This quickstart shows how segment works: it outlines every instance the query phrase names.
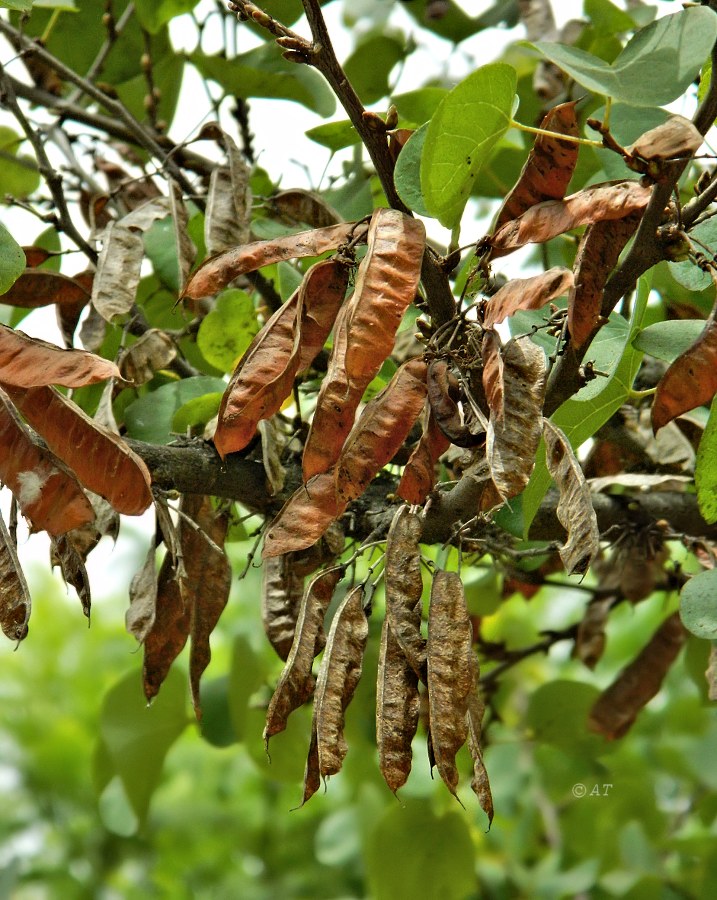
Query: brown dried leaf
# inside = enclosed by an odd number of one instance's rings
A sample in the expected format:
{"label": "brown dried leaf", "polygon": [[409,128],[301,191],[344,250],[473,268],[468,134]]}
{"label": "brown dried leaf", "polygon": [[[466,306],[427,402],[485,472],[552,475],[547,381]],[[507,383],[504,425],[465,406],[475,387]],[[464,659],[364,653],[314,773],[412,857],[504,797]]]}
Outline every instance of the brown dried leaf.
{"label": "brown dried leaf", "polygon": [[14,403],[33,428],[45,439],[51,451],[70,467],[85,487],[106,499],[118,512],[129,515],[139,515],[147,509],[152,500],[151,477],[144,461],[127,446],[122,439],[96,423],[75,404],[53,388],[41,387],[24,390],[7,387],[7,391]]}
{"label": "brown dried leaf", "polygon": [[286,439],[278,427],[274,418],[260,421],[258,425],[261,441],[262,460],[267,480],[268,489],[271,496],[275,496],[283,490],[286,477],[286,470],[281,461],[282,453],[286,444]]}
{"label": "brown dried leaf", "polygon": [[670,365],[658,384],[652,407],[651,418],[654,433],[683,413],[703,404],[710,404],[717,391],[717,323],[713,317],[706,322],[704,330],[698,339]]}
{"label": "brown dried leaf", "polygon": [[473,772],[471,780],[471,787],[478,799],[482,809],[488,818],[489,829],[494,816],[494,808],[491,790],[488,776],[483,759],[481,742],[482,734],[482,724],[484,713],[484,704],[478,692],[479,668],[477,657],[471,652],[473,663],[473,688],[469,696],[467,718],[468,735],[467,739],[469,751],[473,762]]}
{"label": "brown dried leaf", "polygon": [[559,549],[560,555],[568,574],[585,572],[599,551],[599,531],[589,489],[582,470],[569,442],[561,430],[548,419],[543,419],[543,435],[546,446],[546,461],[548,470],[561,493],[557,509],[557,517],[567,532],[567,543]]}
{"label": "brown dried leaf", "polygon": [[621,220],[632,213],[644,211],[651,196],[652,187],[633,180],[591,186],[560,201],[547,201],[532,207],[517,219],[506,223],[490,240],[491,247],[498,251],[512,251],[528,243],[543,243],[569,230],[602,221]]}
{"label": "brown dried leaf", "polygon": [[483,365],[482,376],[483,391],[492,417],[498,420],[502,420],[504,413],[505,390],[504,385],[504,369],[501,339],[497,332],[491,329],[485,331],[482,341],[481,356]]}
{"label": "brown dried leaf", "polygon": [[419,719],[420,701],[417,676],[408,661],[386,617],[383,626],[378,666],[376,708],[376,738],[379,757],[379,768],[388,787],[395,794],[405,783],[410,773],[412,762],[412,741],[416,733]]}
{"label": "brown dried leaf", "polygon": [[32,338],[21,332],[0,324],[0,383],[27,388],[43,385],[57,384],[69,387],[79,387],[121,375],[114,363],[84,351],[63,349],[39,339]]}
{"label": "brown dried leaf", "polygon": [[466,742],[468,735],[467,718],[471,693],[474,689],[474,666],[472,646],[472,628],[466,607],[463,587],[459,574],[438,570],[434,574],[429,611],[427,653],[427,680],[431,737],[435,763],[441,778],[455,797],[459,778],[455,762],[456,753]]}
{"label": "brown dried leaf", "polygon": [[249,182],[251,172],[241,152],[231,137],[219,128],[214,136],[226,151],[229,165],[215,168],[211,174],[205,218],[205,244],[210,255],[216,254],[245,243],[249,241],[252,198]]}
{"label": "brown dried leaf", "polygon": [[604,286],[623,249],[636,230],[642,216],[642,212],[634,212],[619,220],[592,224],[584,232],[574,261],[575,282],[570,292],[568,302],[568,327],[573,347],[584,347],[603,321],[601,310]]}
{"label": "brown dried leaf", "polygon": [[619,673],[616,679],[600,696],[591,709],[589,720],[589,727],[609,740],[620,738],[626,734],[642,709],[659,691],[663,681],[687,638],[687,632],[679,617],[679,613],[675,612],[664,621],[633,661]]}
{"label": "brown dried leaf", "polygon": [[106,321],[111,322],[115,317],[128,314],[134,305],[141,272],[141,266],[144,254],[144,245],[142,236],[139,231],[130,229],[125,223],[110,222],[102,235],[102,245],[92,289],[92,305]]}
{"label": "brown dried leaf", "polygon": [[308,367],[325,343],[337,312],[343,300],[348,280],[348,268],[336,260],[326,260],[311,266],[297,292],[269,320],[256,336],[235,369],[221,403],[214,442],[221,457],[244,448],[254,436],[258,422],[275,414],[291,391],[297,372]]}
{"label": "brown dried leaf", "polygon": [[391,460],[406,438],[421,411],[426,395],[426,363],[418,358],[409,361],[400,366],[387,386],[366,405],[348,437],[336,463],[335,478],[337,496],[340,502],[347,504],[361,495],[378,471]]}
{"label": "brown dried leaf", "polygon": [[285,662],[291,650],[304,591],[304,577],[297,574],[291,553],[277,557],[268,559],[264,562],[262,576],[261,616],[265,634],[279,657]]}
{"label": "brown dried leaf", "polygon": [[[507,222],[516,219],[531,207],[543,201],[560,200],[564,197],[577,162],[579,144],[540,133],[536,139],[517,182],[506,198],[498,214],[494,228],[496,232]],[[578,101],[570,101],[556,106],[549,111],[541,123],[540,129],[578,138],[579,130],[575,110]]]}
{"label": "brown dried leaf", "polygon": [[360,233],[364,226],[358,226],[354,223],[342,224],[239,246],[209,258],[194,272],[183,292],[182,299],[197,300],[216,293],[240,275],[278,262],[294,258],[316,256],[339,247],[353,236]]}
{"label": "brown dried leaf", "polygon": [[122,354],[118,362],[121,374],[124,379],[137,385],[144,384],[151,380],[155,373],[161,369],[165,368],[175,359],[177,352],[177,346],[170,336],[160,329],[150,329],[142,335]]}
{"label": "brown dried leaf", "polygon": [[511,279],[490,298],[486,310],[483,323],[485,328],[492,328],[517,311],[539,309],[552,300],[568,292],[573,286],[573,272],[562,267],[554,267],[538,275],[523,279]]}
{"label": "brown dried leaf", "polygon": [[51,271],[28,268],[2,296],[2,304],[32,309],[55,304],[60,306],[76,307],[79,303],[83,307],[90,301],[90,294],[83,284],[70,277]]}
{"label": "brown dried leaf", "polygon": [[431,362],[427,371],[427,394],[432,414],[439,429],[448,440],[457,446],[466,447],[471,447],[483,440],[483,435],[476,435],[471,432],[468,426],[463,420],[460,409],[457,402],[460,396],[460,386],[445,360],[436,359]]}
{"label": "brown dried leaf", "polygon": [[170,553],[166,553],[158,575],[154,618],[144,638],[143,687],[147,701],[151,701],[158,693],[174,661],[185,646],[191,627],[191,606],[186,603],[180,584],[179,574]]}
{"label": "brown dried leaf", "polygon": [[290,713],[305,703],[313,693],[314,683],[312,672],[313,659],[322,647],[323,621],[334,591],[342,573],[339,568],[325,570],[313,579],[304,593],[298,619],[293,643],[284,668],[267,710],[266,723],[263,736],[266,745],[272,736],[284,730]]}
{"label": "brown dried leaf", "polygon": [[0,627],[9,640],[22,641],[28,634],[28,623],[31,611],[31,596],[17,555],[15,543],[10,535],[1,514],[0,517]]}
{"label": "brown dried leaf", "polygon": [[690,157],[698,151],[704,141],[704,137],[690,120],[679,115],[673,114],[663,123],[640,136],[637,141],[626,150],[629,154],[644,160],[664,160]]}
{"label": "brown dried leaf", "polygon": [[284,505],[270,525],[265,536],[262,555],[264,559],[307,548],[313,545],[322,537],[334,520],[344,513],[346,504],[339,501],[336,495],[336,486],[333,472],[328,472],[313,477],[307,483],[300,486]]}
{"label": "brown dried leaf", "polygon": [[363,656],[368,636],[368,622],[363,607],[364,587],[360,585],[350,591],[334,615],[317,678],[314,699],[314,716],[318,743],[319,773],[323,778],[340,772],[348,748],[344,736],[345,711],[352,699],[362,673]]}
{"label": "brown dried leaf", "polygon": [[191,642],[189,666],[190,692],[196,716],[201,719],[200,692],[200,679],[211,659],[210,638],[228,601],[231,585],[232,571],[224,546],[229,520],[227,513],[216,510],[209,496],[188,495],[184,505],[186,514],[195,522],[196,529],[183,520],[181,528],[181,548],[186,570],[186,579],[182,585],[185,601],[191,606]]}
{"label": "brown dried leaf", "polygon": [[426,683],[426,642],[421,632],[423,580],[421,574],[421,557],[419,543],[423,528],[422,518],[403,505],[395,514],[387,537],[384,576],[386,603],[386,619],[408,662],[418,678]]}
{"label": "brown dried leaf", "polygon": [[451,442],[440,429],[431,408],[424,409],[424,425],[421,437],[406,465],[396,492],[397,496],[409,503],[417,505],[423,504],[436,482],[435,468],[439,458],[450,446]]}
{"label": "brown dried leaf", "polygon": [[4,449],[0,456],[0,481],[11,490],[24,516],[28,518],[35,530],[46,530],[51,535],[57,536],[92,521],[95,515],[90,502],[72,475],[66,471],[51,453],[37,444],[15,410],[7,394],[0,387],[0,446]]}
{"label": "brown dried leaf", "polygon": [[89,619],[91,611],[91,592],[89,578],[82,557],[70,540],[68,534],[51,539],[51,563],[52,567],[59,565],[65,583],[75,588],[81,603],[84,615]]}
{"label": "brown dried leaf", "polygon": [[545,357],[543,351],[528,339],[510,341],[503,349],[503,366],[502,377],[503,395],[502,414],[491,411],[486,446],[486,452],[494,485],[501,497],[506,500],[522,492],[530,479],[541,434],[541,417],[545,393],[546,377]]}
{"label": "brown dried leaf", "polygon": [[369,226],[366,255],[359,265],[354,292],[337,324],[334,345],[327,373],[317,400],[317,407],[305,448],[303,463],[304,479],[328,470],[334,462],[353,421],[355,411],[367,386],[376,375],[393,348],[396,332],[405,311],[414,300],[419,281],[425,241],[425,229],[421,222],[390,209],[379,209],[374,212]]}
{"label": "brown dried leaf", "polygon": [[269,199],[268,203],[271,213],[291,225],[303,223],[315,228],[322,228],[337,224],[343,220],[337,211],[323,200],[317,193],[301,189],[291,189],[276,194]]}
{"label": "brown dried leaf", "polygon": [[87,560],[88,555],[105,535],[109,536],[116,542],[119,533],[120,523],[120,516],[107,501],[95,494],[90,494],[89,499],[96,516],[93,521],[67,532],[67,538],[78,553],[83,561]]}

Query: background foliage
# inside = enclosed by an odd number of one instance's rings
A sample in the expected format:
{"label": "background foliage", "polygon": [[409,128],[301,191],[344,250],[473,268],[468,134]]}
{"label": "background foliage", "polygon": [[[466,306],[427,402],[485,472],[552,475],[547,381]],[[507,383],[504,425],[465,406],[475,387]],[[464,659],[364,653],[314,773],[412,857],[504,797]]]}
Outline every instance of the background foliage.
{"label": "background foliage", "polygon": [[[342,773],[298,811],[312,713],[298,709],[266,755],[261,735],[267,703],[283,667],[263,635],[259,606],[262,579],[255,566],[233,582],[230,601],[212,638],[212,661],[202,683],[202,727],[190,711],[181,656],[149,710],[145,708],[139,660],[122,626],[127,594],[110,591],[96,603],[88,635],[77,602],[37,563],[28,568],[34,607],[30,637],[16,653],[2,647],[0,893],[20,897],[436,897],[705,897],[717,879],[714,753],[717,731],[705,677],[714,629],[712,568],[686,583],[683,616],[692,633],[676,665],[626,736],[610,742],[585,727],[593,704],[680,603],[679,588],[711,558],[710,530],[704,521],[698,546],[673,533],[664,554],[646,553],[640,588],[604,583],[628,562],[616,552],[579,582],[549,570],[550,549],[510,566],[479,555],[463,568],[469,612],[479,626],[491,716],[483,743],[497,813],[490,830],[467,785],[458,789],[463,810],[430,772],[423,733],[414,741],[414,770],[396,802],[376,766],[374,678],[362,679],[347,716],[348,755]],[[393,101],[400,128],[417,129],[398,157],[394,188],[406,204],[473,244],[519,175],[535,137],[513,126],[540,122],[544,103],[536,87],[554,62],[578,82],[558,89],[588,94],[580,110],[581,135],[596,138],[583,124],[589,115],[604,119],[604,94],[612,97],[611,134],[624,146],[666,119],[665,105],[677,100],[680,113],[693,116],[697,78],[715,37],[709,9],[694,32],[660,25],[653,48],[625,43],[655,14],[655,4],[585,0],[579,28],[528,34],[540,53],[515,42],[526,36],[525,3],[483,3],[479,12],[447,0],[323,4],[349,47],[341,58],[360,99],[383,115]],[[111,203],[131,208],[131,185],[147,190],[153,151],[120,112],[127,109],[153,138],[202,139],[176,151],[176,179],[206,178],[229,145],[184,116],[181,82],[192,83],[190,100],[234,135],[252,166],[252,237],[272,239],[298,229],[272,210],[271,195],[294,185],[288,175],[263,166],[262,143],[291,144],[256,127],[251,111],[258,98],[291,101],[309,112],[304,131],[331,159],[319,196],[346,220],[361,218],[388,200],[353,127],[337,113],[335,96],[319,72],[282,57],[267,32],[238,23],[221,5],[180,0],[122,2],[13,0],[3,21],[10,44],[18,26],[76,73],[86,73],[108,47],[95,80],[109,101],[76,98],[45,69],[26,76],[9,44],[1,58],[17,95],[40,122],[62,92],[78,130],[60,158],[72,217],[102,215],[87,185],[101,180]],[[130,326],[136,307],[103,327],[93,349],[110,360],[149,327],[172,332],[185,368],[162,364],[146,384],[117,394],[113,411],[126,437],[160,446],[210,420],[217,411],[227,376],[258,330],[257,307],[293,294],[307,267],[280,262],[262,270],[262,279],[226,291],[193,331],[189,314],[173,310],[182,279],[171,218],[162,216],[141,229],[142,267],[135,296],[143,327]],[[697,339],[715,300],[712,277],[695,265],[695,246],[712,254],[714,221],[708,216],[689,233],[701,243],[651,265],[632,308],[624,304],[598,335],[588,355],[601,375],[553,417],[577,447],[590,436],[608,453],[610,417],[629,399],[635,416],[642,400],[629,394],[643,354],[670,364]],[[39,176],[37,150],[10,115],[0,129],[0,188],[12,213],[0,232],[0,287],[10,289],[25,266],[12,236],[29,227],[33,246],[67,250],[75,238]],[[592,670],[570,654],[589,599],[615,601],[605,625],[605,649]],[[635,177],[622,158],[599,147],[583,146],[571,185],[574,192],[596,182]],[[510,276],[574,262],[577,238],[561,235],[496,268]],[[708,522],[717,518],[712,501],[714,428],[705,405],[691,418],[695,446],[708,422],[697,460],[701,508]],[[539,508],[550,480],[540,460],[526,491],[498,521],[520,538]],[[251,518],[230,528],[227,550],[235,574],[252,558],[259,520]],[[651,450],[654,473],[693,477],[695,450],[667,462],[665,447]],[[105,564],[137,571],[147,550],[147,537],[123,525],[130,550]],[[273,0],[262,7],[283,24],[307,34],[298,0]],[[487,66],[475,38],[498,26],[505,48],[496,67]],[[189,201],[187,229],[202,260],[206,253],[203,211]],[[512,334],[527,333],[546,314],[520,310],[510,320]],[[372,616],[365,671],[375,672],[381,617]],[[93,415],[101,401],[101,387],[76,389],[73,399]],[[437,544],[425,553],[436,566],[455,570],[458,554]],[[492,112],[448,90],[462,78],[470,97],[490,91]],[[18,326],[33,304],[0,306],[3,323]],[[420,74],[421,54],[440,53],[442,61],[428,81]],[[455,291],[459,294],[476,260],[470,253],[456,272]],[[368,391],[375,394],[397,367],[388,359]],[[682,185],[685,204],[703,167],[693,165]],[[79,273],[78,253],[63,257],[62,273]],[[457,760],[466,783],[472,766],[464,747]],[[535,337],[552,353],[556,341],[544,331]],[[367,577],[370,560],[358,560],[355,579]],[[448,232],[435,226],[436,241],[448,244]]]}

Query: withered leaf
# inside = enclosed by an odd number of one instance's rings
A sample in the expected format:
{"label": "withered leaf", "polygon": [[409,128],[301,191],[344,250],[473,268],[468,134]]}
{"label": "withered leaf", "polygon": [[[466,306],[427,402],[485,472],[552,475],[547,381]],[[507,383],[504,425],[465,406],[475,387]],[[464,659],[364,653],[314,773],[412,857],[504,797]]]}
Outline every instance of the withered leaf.
{"label": "withered leaf", "polygon": [[205,217],[205,242],[208,254],[213,255],[248,242],[250,233],[251,211],[252,196],[249,181],[251,172],[241,152],[231,137],[220,129],[216,139],[223,145],[228,157],[228,166],[219,166],[213,170],[210,179]]}
{"label": "withered leaf", "polygon": [[593,670],[603,655],[606,641],[606,634],[605,629],[614,598],[607,598],[602,600],[595,600],[587,605],[585,613],[579,625],[572,653],[572,657],[581,661],[589,669]]}
{"label": "withered leaf", "polygon": [[386,541],[385,570],[386,619],[408,662],[418,678],[426,683],[426,642],[421,632],[423,582],[421,572],[421,558],[419,545],[423,524],[421,517],[403,505],[395,514]]}
{"label": "withered leaf", "polygon": [[59,565],[65,583],[75,588],[81,603],[84,615],[89,619],[91,610],[91,592],[89,578],[82,557],[67,535],[51,539],[51,563],[53,567]]}
{"label": "withered leaf", "polygon": [[529,310],[541,308],[552,300],[568,292],[573,286],[573,272],[562,267],[554,267],[538,275],[523,279],[511,279],[490,298],[486,310],[483,323],[485,328],[491,328],[500,323],[507,317],[519,310]]}
{"label": "withered leaf", "polygon": [[71,277],[50,271],[28,268],[2,296],[4,304],[31,309],[52,305],[75,307],[79,304],[83,306],[89,302],[90,294],[83,284]]}
{"label": "withered leaf", "polygon": [[150,329],[142,335],[123,353],[119,360],[119,366],[122,378],[137,385],[141,385],[151,380],[155,373],[161,369],[165,368],[175,359],[177,352],[177,346],[170,336],[160,329]]}
{"label": "withered leaf", "polygon": [[336,260],[326,260],[313,265],[292,298],[275,313],[256,336],[238,364],[222,399],[214,442],[221,457],[244,448],[254,436],[258,422],[275,414],[291,391],[297,372],[308,367],[325,343],[345,293],[349,272],[348,267]]}
{"label": "withered leaf", "polygon": [[410,773],[412,762],[412,741],[416,733],[419,719],[420,701],[417,676],[408,661],[386,617],[383,624],[378,667],[376,706],[376,738],[379,757],[379,768],[388,787],[395,794],[405,783]]}
{"label": "withered leaf", "polygon": [[362,494],[378,471],[391,460],[409,433],[423,406],[426,395],[426,363],[421,359],[415,358],[401,365],[387,386],[366,405],[348,437],[337,461],[335,474],[337,497],[346,504]]}
{"label": "withered leaf", "polygon": [[663,622],[646,645],[632,662],[620,672],[616,679],[600,696],[593,706],[589,716],[589,728],[610,740],[622,737],[629,730],[641,710],[659,691],[663,681],[687,638],[687,633],[676,611]]}
{"label": "withered leaf", "polygon": [[296,571],[291,553],[268,559],[263,563],[262,580],[261,613],[263,627],[268,639],[280,658],[285,661],[291,649],[303,596],[304,579]]}
{"label": "withered leaf", "polygon": [[31,596],[17,554],[15,544],[0,514],[0,627],[9,640],[22,641],[28,634],[28,623],[31,611]]}
{"label": "withered leaf", "polygon": [[144,252],[144,245],[141,233],[120,222],[110,222],[103,233],[101,250],[92,289],[92,305],[106,321],[110,322],[116,317],[128,314],[135,303]]}
{"label": "withered leaf", "polygon": [[599,531],[589,489],[584,474],[569,442],[561,430],[548,419],[543,419],[543,436],[545,441],[547,467],[560,492],[560,498],[557,509],[557,517],[567,532],[567,541],[559,552],[568,574],[585,572],[599,551]]}
{"label": "withered leaf", "polygon": [[642,216],[642,212],[634,212],[617,221],[599,222],[588,226],[581,239],[574,263],[575,280],[570,292],[568,302],[568,328],[573,346],[578,348],[585,345],[602,322],[601,307],[605,284],[623,249],[637,228]]}
{"label": "withered leaf", "polygon": [[57,536],[92,521],[95,515],[89,500],[74,477],[64,469],[52,453],[38,445],[20,418],[6,393],[0,387],[0,445],[4,449],[0,456],[0,481],[11,490],[24,516],[28,518],[35,530],[45,530],[51,535]]}
{"label": "withered leaf", "polygon": [[[539,134],[536,139],[517,182],[506,198],[497,216],[494,231],[498,231],[506,222],[516,219],[531,207],[543,201],[560,200],[564,197],[577,162],[579,144],[544,134]],[[556,106],[550,110],[541,122],[540,129],[578,138],[579,130],[575,110],[577,101],[570,101]]]}
{"label": "withered leaf", "polygon": [[475,678],[472,645],[472,628],[466,607],[463,586],[458,573],[437,570],[433,577],[428,624],[427,664],[429,712],[432,746],[436,766],[442,779],[455,797],[459,778],[455,760],[457,752],[466,742],[468,735],[468,709]]}
{"label": "withered leaf", "polygon": [[682,414],[698,406],[710,403],[717,392],[717,323],[713,317],[706,322],[704,330],[698,339],[670,365],[658,384],[653,403],[651,416],[654,433]]}
{"label": "withered leaf", "polygon": [[623,218],[632,213],[644,211],[651,196],[652,187],[643,185],[638,181],[624,181],[590,186],[560,201],[547,201],[532,207],[517,219],[506,223],[490,240],[490,244],[495,250],[510,251],[530,243],[543,243],[569,230],[601,221],[611,221]]}
{"label": "withered leaf", "polygon": [[355,412],[366,388],[376,375],[393,348],[396,332],[405,311],[414,300],[419,281],[425,241],[425,229],[421,222],[391,209],[378,209],[373,214],[368,231],[366,255],[359,265],[353,294],[347,302],[345,311],[337,323],[334,343],[327,373],[318,397],[316,410],[305,448],[303,463],[304,479],[328,470],[333,464],[353,422]]}
{"label": "withered leaf", "polygon": [[503,419],[505,394],[504,383],[504,370],[501,339],[495,329],[485,330],[482,341],[481,356],[483,365],[482,378],[483,391],[491,414],[495,419],[499,420]]}
{"label": "withered leaf", "polygon": [[320,255],[329,250],[334,250],[351,238],[355,232],[360,235],[365,226],[358,226],[354,223],[342,224],[235,247],[208,259],[193,273],[182,294],[183,299],[197,300],[219,291],[240,275],[277,262],[295,258]]}
{"label": "withered leaf", "polygon": [[169,197],[172,218],[174,229],[178,271],[178,281],[180,292],[186,282],[195,259],[197,251],[195,246],[189,235],[188,230],[189,215],[183,199],[181,189],[175,181],[171,180]]}
{"label": "withered leaf", "polygon": [[290,713],[306,702],[313,693],[314,685],[312,666],[314,658],[321,648],[323,635],[323,621],[335,589],[342,575],[340,568],[333,568],[318,574],[310,583],[304,593],[291,649],[278,683],[268,707],[263,737],[266,745],[272,736],[284,730]]}
{"label": "withered leaf", "polygon": [[318,745],[319,771],[323,778],[340,772],[348,747],[344,736],[345,711],[352,699],[362,673],[363,656],[368,636],[368,621],[363,608],[364,588],[360,585],[351,590],[340,605],[332,621],[316,683],[314,698],[314,713]]}
{"label": "withered leaf", "polygon": [[34,429],[44,438],[52,452],[70,467],[85,487],[106,499],[118,512],[130,515],[139,515],[147,509],[152,500],[151,477],[144,461],[127,446],[123,440],[95,422],[75,404],[52,387],[40,387],[24,390],[8,387],[7,391],[16,406]]}
{"label": "withered leaf", "polygon": [[541,416],[545,393],[546,375],[545,359],[543,351],[528,339],[517,339],[509,342],[502,350],[502,411],[497,403],[495,413],[491,410],[486,445],[486,453],[494,485],[501,497],[507,499],[517,495],[524,489],[530,479],[541,434]]}
{"label": "withered leaf", "polygon": [[310,744],[305,767],[303,789],[302,806],[314,795],[321,785],[321,777],[319,767],[318,742],[317,738],[316,723],[312,721]]}
{"label": "withered leaf", "polygon": [[180,583],[180,575],[170,553],[167,553],[162,562],[158,576],[154,618],[143,640],[144,655],[143,668],[143,688],[146,699],[150,701],[156,696],[169,671],[172,664],[186,644],[191,629],[191,607],[185,600]]}
{"label": "withered leaf", "polygon": [[24,387],[57,384],[67,387],[79,387],[101,381],[111,377],[119,377],[120,373],[116,365],[110,361],[81,350],[62,349],[50,343],[34,338],[4,325],[0,325],[0,380],[3,384]]}
{"label": "withered leaf", "polygon": [[699,150],[705,138],[690,120],[682,116],[673,114],[665,122],[643,134],[626,150],[629,154],[644,160],[663,160],[690,157]]}
{"label": "withered leaf", "polygon": [[262,555],[264,559],[289,552],[306,549],[314,544],[321,538],[331,525],[345,510],[346,505],[336,497],[336,486],[333,471],[313,476],[307,483],[300,486],[284,505],[270,525],[265,535]]}
{"label": "withered leaf", "polygon": [[473,668],[473,688],[469,696],[467,718],[468,738],[468,746],[473,762],[473,772],[471,780],[471,787],[488,819],[489,829],[494,816],[494,807],[488,775],[483,759],[481,738],[482,734],[482,722],[484,714],[484,704],[478,692],[479,670],[477,657],[472,652]]}
{"label": "withered leaf", "polygon": [[433,410],[429,407],[424,410],[424,423],[422,434],[405,467],[396,492],[397,496],[409,503],[420,505],[425,501],[436,481],[435,467],[441,455],[449,449],[451,442],[439,428]]}

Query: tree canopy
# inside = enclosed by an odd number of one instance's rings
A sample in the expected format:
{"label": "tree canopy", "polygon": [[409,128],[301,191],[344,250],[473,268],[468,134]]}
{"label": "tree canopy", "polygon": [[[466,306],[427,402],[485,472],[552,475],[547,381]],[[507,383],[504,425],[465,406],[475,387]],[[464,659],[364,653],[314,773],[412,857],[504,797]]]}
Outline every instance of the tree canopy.
{"label": "tree canopy", "polygon": [[[273,779],[286,783],[280,801],[302,808],[285,828],[303,846],[318,823],[323,867],[348,865],[339,893],[319,870],[296,872],[247,825],[243,841],[262,869],[223,883],[217,871],[185,890],[246,888],[246,896],[517,896],[537,889],[540,896],[656,896],[702,896],[715,877],[710,843],[715,814],[705,762],[717,738],[709,703],[716,698],[717,376],[715,170],[708,134],[717,116],[717,1],[671,10],[641,1],[586,0],[575,19],[558,26],[545,0],[473,4],[442,0],[375,0],[343,5],[315,0],[215,3],[192,0],[1,0],[0,192],[9,216],[0,230],[0,479],[12,495],[7,522],[0,517],[0,626],[9,640],[51,655],[52,638],[35,630],[17,523],[49,535],[52,560],[90,618],[92,585],[85,564],[101,540],[116,538],[121,520],[153,510],[157,526],[131,582],[124,624],[141,649],[142,662],[106,686],[95,734],[93,788],[108,835],[141,834],[169,757],[188,741],[187,687],[204,742],[237,753],[236,777],[259,797],[252,815],[274,816]],[[264,141],[295,153],[281,117],[287,103],[306,111],[305,135],[315,146],[303,183],[261,162]],[[23,333],[23,318],[40,307],[55,308],[60,346]],[[91,632],[72,646],[102,668],[100,642],[120,639]],[[255,107],[274,99],[272,131],[256,127]],[[445,55],[424,78],[418,72],[426,48]],[[485,36],[500,36],[495,60],[482,57]]]}

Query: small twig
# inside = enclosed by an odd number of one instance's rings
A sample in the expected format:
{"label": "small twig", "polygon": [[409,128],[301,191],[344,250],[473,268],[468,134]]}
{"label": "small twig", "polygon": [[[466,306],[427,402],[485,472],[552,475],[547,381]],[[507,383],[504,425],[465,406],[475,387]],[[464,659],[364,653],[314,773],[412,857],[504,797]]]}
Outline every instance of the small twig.
{"label": "small twig", "polygon": [[[96,78],[101,72],[108,55],[134,13],[134,2],[130,1],[117,22],[112,21],[112,27],[108,32],[107,38],[84,76],[87,81],[94,82]],[[67,98],[67,103],[74,104],[79,100],[83,92],[80,88],[75,88]]]}

